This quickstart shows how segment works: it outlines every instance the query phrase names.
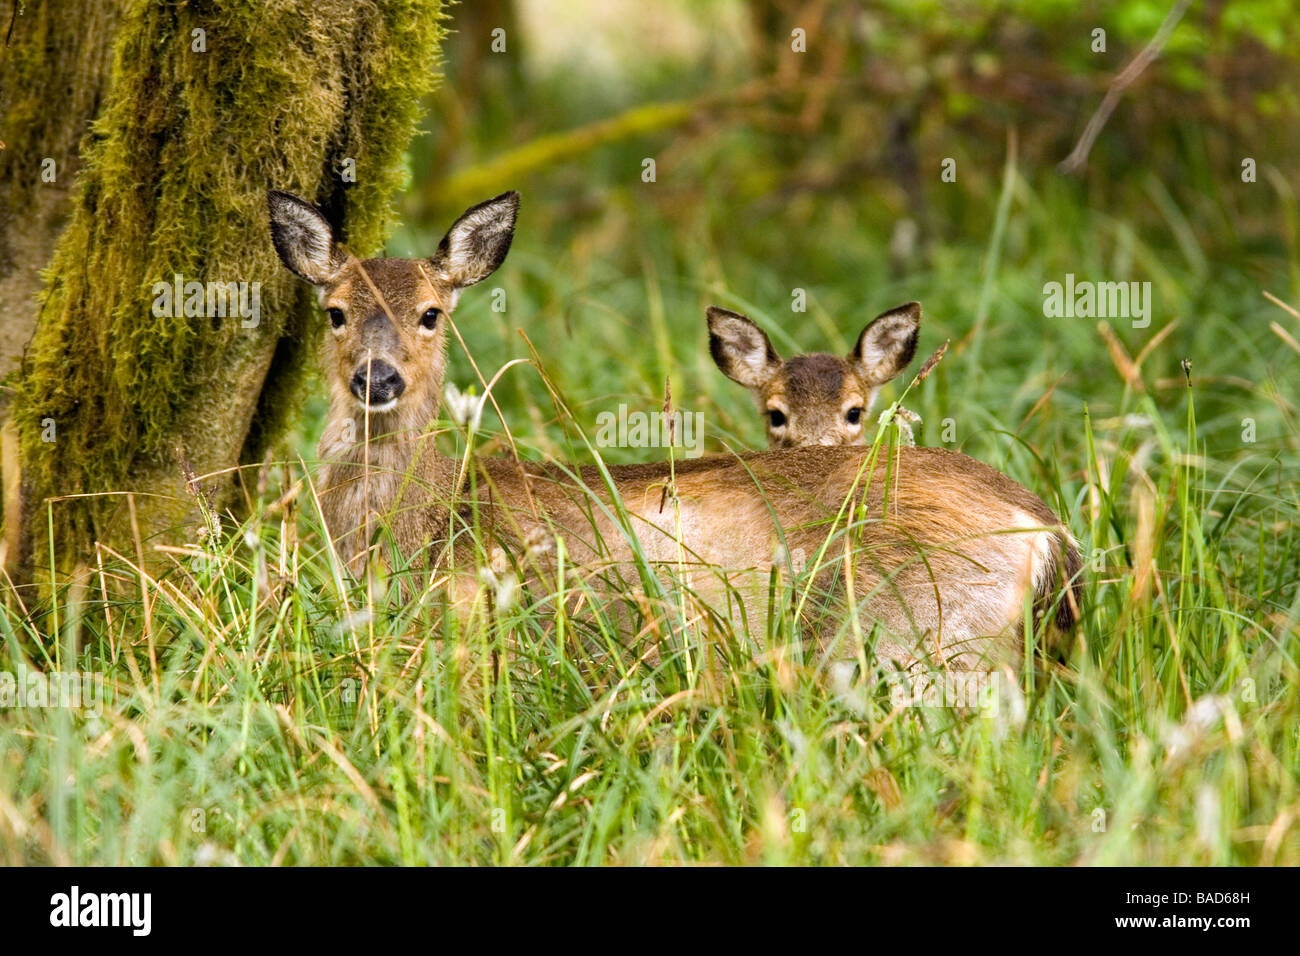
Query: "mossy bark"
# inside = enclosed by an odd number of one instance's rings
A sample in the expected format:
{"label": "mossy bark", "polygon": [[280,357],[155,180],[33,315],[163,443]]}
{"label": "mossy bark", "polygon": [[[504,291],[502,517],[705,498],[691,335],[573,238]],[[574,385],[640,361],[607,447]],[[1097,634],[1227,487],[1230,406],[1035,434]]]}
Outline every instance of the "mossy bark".
{"label": "mossy bark", "polygon": [[[48,262],[70,208],[72,184],[79,167],[82,141],[100,106],[111,62],[112,40],[126,0],[33,0],[19,5],[6,4],[0,16],[0,144],[0,263],[0,382],[13,372],[36,324],[36,296],[41,287],[40,271]],[[0,419],[8,403],[8,392],[0,392]]]}
{"label": "mossy bark", "polygon": [[[442,27],[442,0],[333,0],[270,6],[258,0],[126,1],[119,25],[105,101],[84,153],[69,220],[50,263],[35,332],[16,387],[13,411],[22,460],[23,552],[31,566],[67,568],[90,559],[96,543],[133,555],[136,529],[144,542],[191,532],[198,521],[179,461],[186,460],[216,504],[231,500],[240,464],[257,463],[294,413],[318,325],[308,290],[280,266],[268,236],[265,194],[270,185],[313,199],[329,213],[341,237],[360,255],[376,252],[388,227],[391,197],[403,182],[402,156],[419,119],[421,101],[435,83]],[[257,316],[156,316],[154,286],[180,275],[186,283],[237,282],[259,290]],[[39,63],[22,80],[39,84]]]}

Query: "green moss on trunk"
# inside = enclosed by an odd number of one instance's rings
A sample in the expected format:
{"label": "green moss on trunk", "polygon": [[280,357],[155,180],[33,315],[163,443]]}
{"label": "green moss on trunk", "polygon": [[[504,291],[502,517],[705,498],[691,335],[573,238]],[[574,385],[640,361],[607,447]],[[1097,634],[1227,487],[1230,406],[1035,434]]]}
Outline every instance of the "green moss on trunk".
{"label": "green moss on trunk", "polygon": [[[81,142],[99,108],[111,61],[113,35],[127,0],[31,0],[0,12],[0,31],[8,40],[0,44],[0,140],[6,145],[0,151],[0,382],[14,371],[36,323],[36,296],[41,287],[40,270],[47,265],[71,203],[71,187],[79,166]],[[0,391],[0,418],[7,411],[8,391]],[[44,175],[47,160],[53,160],[52,178]]]}
{"label": "green moss on trunk", "polygon": [[[28,552],[37,567],[47,566],[51,546],[61,568],[85,558],[96,540],[129,554],[132,534],[124,492],[132,492],[141,534],[147,539],[196,522],[177,459],[182,454],[220,502],[235,488],[231,468],[259,458],[295,411],[316,325],[308,291],[279,265],[267,233],[264,192],[271,185],[314,199],[331,212],[350,245],[362,255],[378,250],[390,220],[390,199],[402,179],[402,153],[414,133],[422,99],[435,83],[442,13],[440,0],[330,0],[286,6],[247,0],[128,3],[118,30],[108,94],[85,153],[69,223],[57,245],[13,411],[21,438]],[[187,281],[260,283],[260,315],[254,328],[235,317],[155,317],[153,285],[178,275]],[[342,181],[344,159],[355,160],[356,183]],[[51,500],[54,534],[51,543],[45,527]],[[203,30],[204,53],[196,51],[196,30]]]}

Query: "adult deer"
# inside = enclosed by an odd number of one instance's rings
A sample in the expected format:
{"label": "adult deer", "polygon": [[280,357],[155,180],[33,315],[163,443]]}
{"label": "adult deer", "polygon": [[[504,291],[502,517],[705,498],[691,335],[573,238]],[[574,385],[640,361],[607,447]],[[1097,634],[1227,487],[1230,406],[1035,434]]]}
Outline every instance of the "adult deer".
{"label": "adult deer", "polygon": [[1068,628],[1075,618],[1074,590],[1058,599],[1058,591],[1075,573],[1059,519],[1038,498],[996,470],[953,451],[901,447],[872,455],[866,447],[811,448],[616,467],[574,467],[493,458],[475,459],[470,467],[435,450],[433,428],[443,391],[448,317],[463,289],[487,278],[505,259],[513,235],[520,197],[511,191],[466,210],[428,259],[356,259],[336,244],[328,221],[314,205],[277,190],[268,195],[272,238],[284,265],[316,287],[331,324],[322,356],[331,394],[329,418],[320,443],[319,498],[327,527],[340,558],[356,573],[370,554],[376,529],[385,524],[402,555],[453,568],[453,582],[475,582],[474,559],[488,547],[534,580],[554,573],[554,543],[562,538],[569,564],[592,576],[645,562],[717,601],[739,594],[754,633],[762,633],[769,574],[777,555],[807,555],[817,587],[881,628],[876,654],[909,663],[920,658],[958,660],[964,666],[1016,651],[1027,604],[1041,613],[1054,606],[1057,626]]}

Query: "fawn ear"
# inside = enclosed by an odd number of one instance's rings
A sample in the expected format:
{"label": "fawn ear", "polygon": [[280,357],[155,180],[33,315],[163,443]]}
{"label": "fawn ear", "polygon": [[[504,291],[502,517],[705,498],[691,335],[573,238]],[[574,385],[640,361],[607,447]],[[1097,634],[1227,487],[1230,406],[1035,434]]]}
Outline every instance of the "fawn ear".
{"label": "fawn ear", "polygon": [[862,332],[855,347],[848,357],[848,361],[866,384],[873,386],[882,385],[897,376],[914,357],[918,342],[921,307],[918,302],[910,302],[880,314]]}
{"label": "fawn ear", "polygon": [[272,241],[283,264],[294,273],[318,286],[326,284],[334,278],[347,260],[347,255],[334,241],[332,228],[323,214],[315,205],[283,191],[271,190],[268,194],[268,206]]}
{"label": "fawn ear", "polygon": [[493,273],[505,259],[512,242],[520,200],[519,192],[509,191],[468,209],[450,228],[430,261],[437,274],[457,289],[478,283]]}
{"label": "fawn ear", "polygon": [[760,388],[783,364],[764,332],[749,317],[715,306],[707,308],[707,319],[710,336],[709,343],[710,352],[719,369],[730,379],[750,389]]}

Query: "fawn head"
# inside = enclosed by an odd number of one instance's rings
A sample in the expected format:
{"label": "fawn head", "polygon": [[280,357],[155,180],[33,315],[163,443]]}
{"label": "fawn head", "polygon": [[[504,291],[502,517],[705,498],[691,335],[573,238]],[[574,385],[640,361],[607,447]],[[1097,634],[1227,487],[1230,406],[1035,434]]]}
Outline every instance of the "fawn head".
{"label": "fawn head", "polygon": [[273,190],[267,195],[272,239],[283,265],[318,288],[318,301],[329,317],[332,330],[325,347],[325,367],[336,403],[367,414],[385,413],[403,407],[433,415],[440,403],[445,365],[446,317],[454,309],[462,289],[488,278],[503,262],[511,245],[519,203],[519,193],[511,191],[468,209],[451,227],[429,259],[384,258],[359,260],[335,242],[330,223],[316,206],[285,192]]}
{"label": "fawn head", "polygon": [[917,344],[921,310],[918,302],[911,302],[880,314],[862,331],[853,350],[844,358],[822,353],[806,354],[783,361],[773,348],[766,334],[748,317],[713,305],[707,311],[711,356],[723,373],[755,394],[761,414],[765,416],[769,448],[811,445],[849,445],[865,441],[865,418],[880,387],[897,376],[913,358]]}

